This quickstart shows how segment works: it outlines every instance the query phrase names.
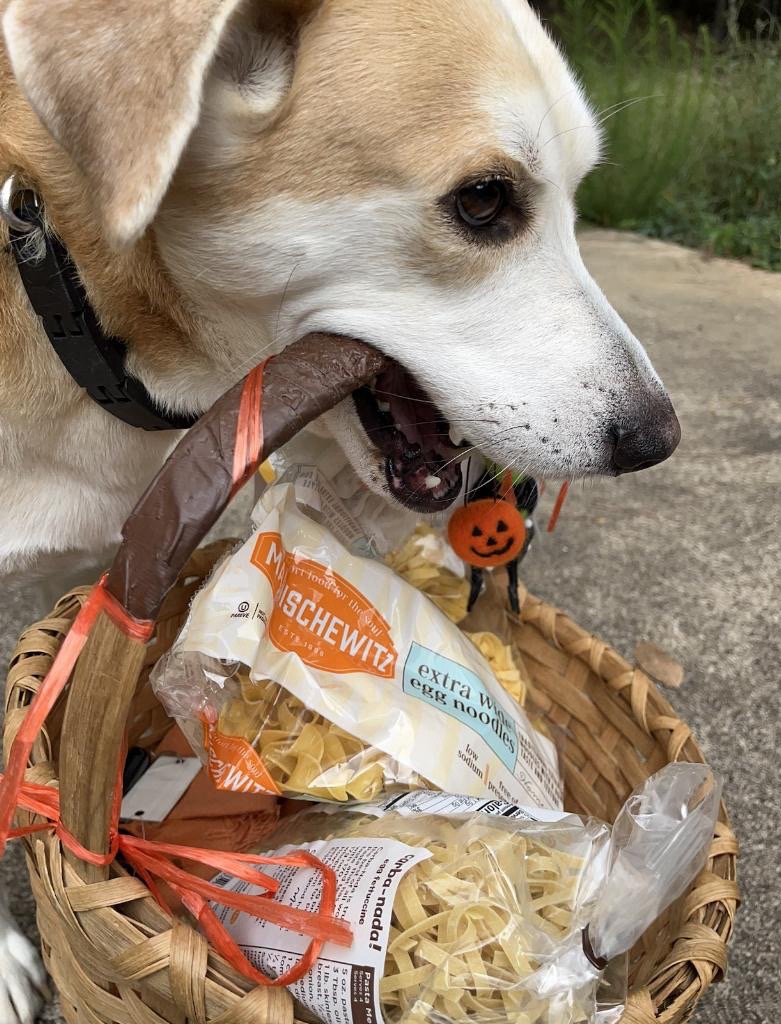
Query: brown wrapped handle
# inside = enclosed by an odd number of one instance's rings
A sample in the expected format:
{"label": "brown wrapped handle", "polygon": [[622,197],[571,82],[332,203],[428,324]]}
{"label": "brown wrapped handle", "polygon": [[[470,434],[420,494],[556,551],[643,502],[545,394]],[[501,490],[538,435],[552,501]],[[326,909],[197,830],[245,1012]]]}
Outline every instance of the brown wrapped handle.
{"label": "brown wrapped handle", "polygon": [[[106,587],[136,619],[154,620],[167,593],[175,583],[183,567],[229,503],[234,484],[232,472],[240,404],[245,380],[229,391],[186,435],[141,499],[123,528],[123,541],[110,572]],[[270,359],[264,371],[261,410],[264,447],[258,465],[307,425],[380,373],[386,357],[364,343],[332,335],[312,334]]]}
{"label": "brown wrapped handle", "polygon": [[[184,437],[137,505],[123,529],[123,540],[106,582],[106,588],[136,620],[156,620],[161,605],[188,560],[223,511],[235,490],[234,453],[246,378],[227,393]],[[146,654],[144,644],[127,636],[107,615],[101,614],[74,669],[63,723],[60,764],[62,822],[84,847],[100,855],[107,853],[112,815],[112,796],[127,719]],[[387,359],[367,344],[338,336],[313,334],[294,344],[265,364],[260,405],[263,439],[258,465],[309,423],[339,403],[381,371]],[[94,882],[108,878],[108,868],[89,865],[68,852],[65,856],[85,881]]]}

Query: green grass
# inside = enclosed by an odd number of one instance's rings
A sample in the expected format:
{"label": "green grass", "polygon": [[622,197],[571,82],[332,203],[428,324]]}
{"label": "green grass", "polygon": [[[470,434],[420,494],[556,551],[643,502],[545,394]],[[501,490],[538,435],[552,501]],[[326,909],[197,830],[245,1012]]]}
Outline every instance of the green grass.
{"label": "green grass", "polygon": [[[747,39],[733,32],[728,42],[716,49],[704,30],[696,37],[682,35],[671,18],[660,13],[652,0],[563,0],[554,22],[568,54],[598,109],[605,111],[606,161],[584,184],[579,198],[582,217],[597,224],[634,230],[703,249],[712,254],[743,259],[764,269],[781,270],[781,36],[769,27]],[[635,100],[629,109],[614,111],[613,104]]]}

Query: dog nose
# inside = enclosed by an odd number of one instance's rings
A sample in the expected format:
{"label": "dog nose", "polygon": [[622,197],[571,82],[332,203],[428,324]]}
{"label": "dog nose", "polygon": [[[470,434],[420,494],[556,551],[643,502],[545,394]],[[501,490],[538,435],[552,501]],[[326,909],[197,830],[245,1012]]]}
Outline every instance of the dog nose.
{"label": "dog nose", "polygon": [[641,419],[634,423],[615,424],[611,429],[611,434],[615,441],[612,457],[613,468],[620,474],[636,472],[658,465],[668,459],[676,451],[681,439],[681,429],[679,421],[671,403],[666,399],[656,403],[652,410],[646,409]]}

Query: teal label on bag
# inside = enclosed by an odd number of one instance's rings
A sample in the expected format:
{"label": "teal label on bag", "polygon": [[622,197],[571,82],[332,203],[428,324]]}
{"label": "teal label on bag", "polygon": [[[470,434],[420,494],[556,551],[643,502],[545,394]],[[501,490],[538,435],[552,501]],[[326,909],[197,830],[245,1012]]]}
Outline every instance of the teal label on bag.
{"label": "teal label on bag", "polygon": [[478,676],[467,668],[413,641],[404,667],[403,690],[407,694],[423,701],[439,711],[447,714],[467,726],[481,737],[509,771],[514,772],[518,751],[518,737],[515,723],[501,705],[497,704]]}

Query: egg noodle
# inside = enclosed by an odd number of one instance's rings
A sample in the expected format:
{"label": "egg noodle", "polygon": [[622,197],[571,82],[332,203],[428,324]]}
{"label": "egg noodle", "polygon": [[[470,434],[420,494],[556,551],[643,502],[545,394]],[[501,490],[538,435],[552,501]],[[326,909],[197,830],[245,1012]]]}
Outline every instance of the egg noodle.
{"label": "egg noodle", "polygon": [[[343,802],[352,800],[362,802],[371,801],[383,792],[390,771],[394,781],[415,788],[428,786],[426,779],[404,770],[402,765],[390,765],[385,755],[363,743],[354,736],[304,707],[297,699],[269,680],[252,681],[247,673],[239,673],[240,696],[228,702],[220,713],[217,727],[220,735],[245,739],[259,755],[282,794]],[[468,634],[486,659],[496,678],[510,695],[522,705],[525,695],[525,685],[513,659],[511,649],[492,633]]]}
{"label": "egg noodle", "polygon": [[315,713],[307,710],[300,701],[269,680],[253,682],[245,675],[239,675],[241,696],[229,702],[220,713],[218,724],[219,735],[245,739],[259,755],[281,794],[341,802],[353,800],[363,802],[372,800],[384,791],[389,782],[404,784],[411,788],[426,787],[426,781],[397,764],[391,764],[386,755]]}
{"label": "egg noodle", "polygon": [[430,528],[420,524],[401,547],[386,557],[386,564],[401,577],[428,597],[453,623],[459,623],[467,616],[470,591],[470,585],[464,575],[459,575],[448,565],[447,552],[443,551],[447,543]]}

